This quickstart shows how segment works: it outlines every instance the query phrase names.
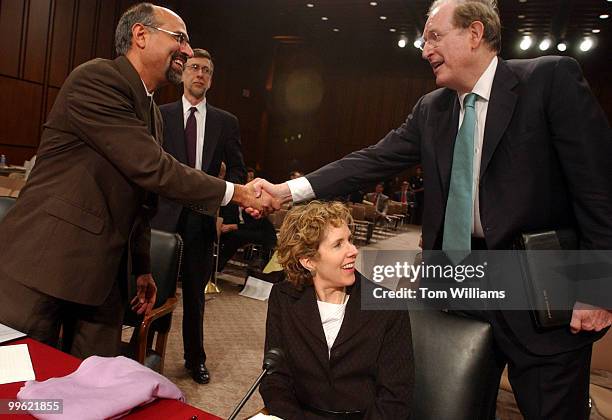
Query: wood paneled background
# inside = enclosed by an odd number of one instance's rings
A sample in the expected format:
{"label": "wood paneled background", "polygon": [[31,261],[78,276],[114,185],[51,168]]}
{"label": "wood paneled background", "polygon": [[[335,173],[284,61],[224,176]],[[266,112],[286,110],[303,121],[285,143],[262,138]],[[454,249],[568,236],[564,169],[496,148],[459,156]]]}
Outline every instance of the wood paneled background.
{"label": "wood paneled background", "polygon": [[[194,46],[208,49],[214,57],[215,69],[212,88],[208,95],[210,103],[236,114],[240,120],[244,155],[247,164],[255,167],[274,181],[286,180],[289,170],[298,169],[306,172],[378,140],[391,129],[401,124],[419,97],[435,87],[430,69],[415,53],[390,53],[386,50],[362,50],[359,45],[348,45],[338,42],[305,41],[294,37],[275,36],[268,16],[258,16],[253,2],[243,2],[241,14],[221,1],[203,1],[178,0],[157,2],[170,7],[184,17]],[[7,155],[10,163],[19,164],[35,154],[43,123],[64,80],[73,68],[94,57],[114,58],[114,30],[120,14],[135,1],[121,0],[0,0],[0,153]],[[612,118],[612,91],[607,70],[585,63],[585,73],[608,116]],[[180,93],[178,88],[169,86],[157,93],[158,105],[177,99]]]}

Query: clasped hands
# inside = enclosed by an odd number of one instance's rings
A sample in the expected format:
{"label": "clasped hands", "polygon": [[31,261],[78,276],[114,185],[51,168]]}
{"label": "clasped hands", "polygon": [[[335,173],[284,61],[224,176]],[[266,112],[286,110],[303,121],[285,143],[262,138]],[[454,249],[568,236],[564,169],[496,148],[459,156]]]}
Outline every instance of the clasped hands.
{"label": "clasped hands", "polygon": [[280,184],[273,184],[263,179],[257,178],[245,185],[235,185],[234,195],[232,201],[243,207],[248,214],[255,218],[260,218],[276,211],[280,209],[282,204],[291,199],[290,191],[286,183]]}

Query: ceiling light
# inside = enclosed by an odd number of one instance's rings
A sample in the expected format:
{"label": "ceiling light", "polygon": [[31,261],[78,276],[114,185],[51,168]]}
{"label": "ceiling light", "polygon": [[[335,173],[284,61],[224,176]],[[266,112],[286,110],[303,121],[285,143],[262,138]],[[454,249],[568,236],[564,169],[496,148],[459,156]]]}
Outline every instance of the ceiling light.
{"label": "ceiling light", "polygon": [[392,32],[396,32],[396,29],[394,28],[389,28],[389,31]]}
{"label": "ceiling light", "polygon": [[542,51],[545,51],[549,49],[551,45],[551,43],[550,39],[546,38],[545,39],[541,41],[539,45],[539,49]]}
{"label": "ceiling light", "polygon": [[326,21],[328,20],[328,17],[323,16],[322,18],[321,16],[321,20]]}
{"label": "ceiling light", "polygon": [[368,3],[372,6],[377,6],[378,3],[374,1],[370,1],[372,2]]}
{"label": "ceiling light", "polygon": [[561,42],[557,44],[557,49],[562,52],[566,51],[567,49],[567,45],[563,42]]}
{"label": "ceiling light", "polygon": [[523,37],[519,45],[520,49],[524,51],[529,49],[531,47],[532,43],[531,37],[527,36]]}
{"label": "ceiling light", "polygon": [[338,28],[333,28],[334,33],[335,32],[339,32],[341,30]]}
{"label": "ceiling light", "polygon": [[[599,29],[594,29],[593,28],[592,33],[599,33],[602,31]],[[611,1],[612,1],[612,0],[608,0]]]}
{"label": "ceiling light", "polygon": [[524,19],[525,17],[525,15],[521,14],[517,16],[519,20],[520,19]]}
{"label": "ceiling light", "polygon": [[414,41],[413,46],[418,49],[422,49],[421,48],[423,45],[422,39],[419,37]]}
{"label": "ceiling light", "polygon": [[379,18],[382,20],[386,20],[388,18],[385,16],[380,16]]}
{"label": "ceiling light", "polygon": [[519,3],[526,3],[527,0],[519,0]]}
{"label": "ceiling light", "polygon": [[314,4],[312,3],[307,3],[306,6],[310,8],[313,8],[314,6]]}
{"label": "ceiling light", "polygon": [[609,15],[607,14],[602,14],[598,17],[601,19],[608,19],[609,17]]}
{"label": "ceiling light", "polygon": [[405,37],[401,37],[398,41],[397,43],[398,47],[402,48],[406,48],[405,47],[407,43],[407,39]]}
{"label": "ceiling light", "polygon": [[593,45],[593,41],[589,38],[587,36],[581,43],[579,47],[582,52],[586,52],[590,50],[591,49]]}

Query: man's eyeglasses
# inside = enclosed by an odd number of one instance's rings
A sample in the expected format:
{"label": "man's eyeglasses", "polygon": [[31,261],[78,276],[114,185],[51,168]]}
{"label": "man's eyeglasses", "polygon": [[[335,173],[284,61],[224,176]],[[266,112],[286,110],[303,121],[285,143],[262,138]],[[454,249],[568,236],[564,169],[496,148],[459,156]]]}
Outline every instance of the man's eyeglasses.
{"label": "man's eyeglasses", "polygon": [[208,76],[212,75],[213,71],[212,69],[206,66],[204,66],[196,64],[190,64],[185,66],[185,69],[197,74],[201,70],[204,75],[208,75]]}
{"label": "man's eyeglasses", "polygon": [[161,32],[163,32],[171,36],[181,45],[189,45],[189,39],[187,35],[181,32],[175,32],[171,31],[161,28],[149,25],[143,24],[143,26],[151,28]]}
{"label": "man's eyeglasses", "polygon": [[462,29],[460,28],[453,28],[444,33],[440,33],[435,31],[429,31],[423,36],[417,40],[417,46],[420,50],[424,50],[424,49],[428,43],[434,49],[438,47],[440,42],[444,36],[448,35],[452,31],[456,29]]}

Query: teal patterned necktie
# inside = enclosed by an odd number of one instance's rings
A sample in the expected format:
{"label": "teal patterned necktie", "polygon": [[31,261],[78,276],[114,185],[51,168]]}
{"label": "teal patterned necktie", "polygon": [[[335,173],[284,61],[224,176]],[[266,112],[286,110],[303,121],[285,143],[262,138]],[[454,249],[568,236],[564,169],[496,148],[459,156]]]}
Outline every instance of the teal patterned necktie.
{"label": "teal patterned necktie", "polygon": [[458,260],[463,259],[471,249],[471,230],[473,215],[473,166],[475,125],[476,121],[475,104],[478,95],[470,92],[464,99],[464,117],[455,142],[449,193],[446,208],[442,249],[446,251],[465,251],[457,254]]}

